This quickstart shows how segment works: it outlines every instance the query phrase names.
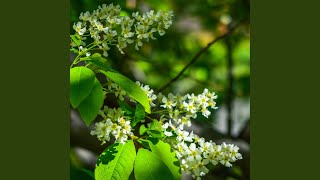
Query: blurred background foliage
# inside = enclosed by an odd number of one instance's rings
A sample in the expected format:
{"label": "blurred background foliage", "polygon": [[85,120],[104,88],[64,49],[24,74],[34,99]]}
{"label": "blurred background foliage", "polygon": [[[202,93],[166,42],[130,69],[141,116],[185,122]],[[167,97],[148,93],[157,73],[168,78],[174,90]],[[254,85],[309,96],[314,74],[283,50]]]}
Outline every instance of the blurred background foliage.
{"label": "blurred background foliage", "polygon": [[[241,149],[245,158],[231,168],[212,167],[210,173],[203,179],[250,179],[250,147],[250,131],[249,127],[250,111],[250,0],[164,0],[160,1],[150,0],[71,0],[70,19],[70,34],[75,33],[71,26],[77,21],[81,12],[95,10],[99,5],[112,3],[121,6],[123,15],[130,15],[136,11],[144,12],[152,9],[165,11],[173,10],[174,14],[173,25],[167,30],[165,35],[149,42],[144,44],[140,51],[136,51],[133,46],[125,49],[125,55],[121,54],[116,47],[111,48],[108,59],[112,67],[133,80],[138,80],[144,84],[149,84],[154,90],[158,90],[178,74],[194,56],[210,42],[228,31],[229,25],[235,24],[236,28],[227,36],[216,42],[195,61],[183,74],[180,78],[162,91],[165,95],[170,92],[183,94],[190,93],[200,94],[205,87],[218,95],[217,105],[220,109],[213,111],[209,119],[198,117],[193,123],[192,130],[207,139],[211,139],[218,143],[224,141],[237,144]],[[91,127],[86,128],[75,111],[71,110],[71,134],[70,138],[71,148],[71,179],[90,179],[97,155],[107,146],[100,146],[99,142],[89,134]],[[188,175],[183,179],[191,179]]]}

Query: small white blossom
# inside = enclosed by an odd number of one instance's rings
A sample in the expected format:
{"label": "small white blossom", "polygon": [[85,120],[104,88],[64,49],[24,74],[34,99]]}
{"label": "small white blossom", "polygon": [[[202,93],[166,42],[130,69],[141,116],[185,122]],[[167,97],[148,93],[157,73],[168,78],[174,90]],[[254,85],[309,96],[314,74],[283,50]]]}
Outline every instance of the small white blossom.
{"label": "small white blossom", "polygon": [[73,29],[80,35],[83,35],[86,31],[86,26],[82,26],[84,25],[80,22],[78,22],[73,25]]}
{"label": "small white blossom", "polygon": [[172,102],[174,101],[172,99],[168,99],[165,97],[162,98],[162,103],[164,103],[164,104],[159,106],[166,108],[171,109],[175,106],[176,106],[176,102]]}

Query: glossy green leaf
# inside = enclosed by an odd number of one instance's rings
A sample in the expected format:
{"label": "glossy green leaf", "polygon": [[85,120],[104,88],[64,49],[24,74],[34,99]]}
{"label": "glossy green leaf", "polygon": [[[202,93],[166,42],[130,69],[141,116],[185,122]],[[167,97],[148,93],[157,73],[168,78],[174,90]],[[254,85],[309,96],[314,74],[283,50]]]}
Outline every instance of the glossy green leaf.
{"label": "glossy green leaf", "polygon": [[103,58],[100,53],[96,53],[90,56],[79,59],[82,61],[87,61],[87,62],[92,64],[98,67],[103,70],[108,71],[117,72],[117,71],[111,68],[107,61],[107,59]]}
{"label": "glossy green leaf", "polygon": [[134,119],[131,125],[133,126],[131,127],[135,127],[137,123],[138,123],[145,118],[146,114],[145,115],[144,107],[140,104],[138,103],[135,110]]}
{"label": "glossy green leaf", "polygon": [[70,36],[72,40],[76,45],[80,46],[82,41],[79,35],[75,34],[76,35],[70,35]]}
{"label": "glossy green leaf", "polygon": [[149,101],[147,96],[140,86],[135,83],[128,78],[118,73],[109,71],[105,72],[107,71],[100,70],[100,72],[107,76],[110,79],[115,83],[117,84],[125,91],[134,99],[142,105],[147,113],[151,113]]}
{"label": "glossy green leaf", "polygon": [[137,155],[134,166],[134,172],[136,180],[173,180],[173,177],[168,167],[153,153],[145,149],[141,148],[140,148]]}
{"label": "glossy green leaf", "polygon": [[162,126],[159,121],[155,120],[151,122],[147,132],[149,135],[155,138],[160,138],[164,135],[163,134]]}
{"label": "glossy green leaf", "polygon": [[181,178],[180,164],[174,152],[171,151],[171,148],[169,144],[164,142],[160,140],[158,143],[154,144],[153,143],[149,141],[149,146],[153,153],[157,155],[157,157],[161,159],[169,169],[171,171],[174,180],[180,180]]}
{"label": "glossy green leaf", "polygon": [[143,148],[148,149],[150,149],[149,145],[149,141],[144,139],[137,139],[136,142],[140,144]]}
{"label": "glossy green leaf", "polygon": [[93,71],[88,68],[84,67],[75,67],[71,69],[70,70],[70,99],[71,105],[75,108],[85,99],[88,97],[93,87],[95,79],[95,75]]}
{"label": "glossy green leaf", "polygon": [[94,84],[91,92],[87,98],[79,104],[78,108],[82,119],[85,121],[86,125],[88,125],[89,126],[91,122],[95,119],[99,112],[99,111],[103,105],[104,99],[104,95],[102,87],[99,81],[95,78]]}
{"label": "glossy green leaf", "polygon": [[140,135],[142,135],[146,133],[148,129],[145,127],[146,126],[142,124],[140,127],[139,132]]}
{"label": "glossy green leaf", "polygon": [[150,124],[149,130],[154,130],[155,131],[162,132],[162,126],[160,122],[156,120],[153,120]]}
{"label": "glossy green leaf", "polygon": [[70,51],[71,52],[78,54],[79,52],[77,49],[73,48],[71,48]]}
{"label": "glossy green leaf", "polygon": [[125,144],[117,143],[114,144],[107,148],[99,157],[96,166],[94,174],[95,174],[95,179],[98,180],[125,180],[129,179],[130,175],[133,170],[134,163],[136,156],[136,152],[135,147],[132,140],[128,140]]}
{"label": "glossy green leaf", "polygon": [[156,138],[158,139],[162,137],[162,133],[158,131],[154,130],[148,130],[147,132],[151,137]]}

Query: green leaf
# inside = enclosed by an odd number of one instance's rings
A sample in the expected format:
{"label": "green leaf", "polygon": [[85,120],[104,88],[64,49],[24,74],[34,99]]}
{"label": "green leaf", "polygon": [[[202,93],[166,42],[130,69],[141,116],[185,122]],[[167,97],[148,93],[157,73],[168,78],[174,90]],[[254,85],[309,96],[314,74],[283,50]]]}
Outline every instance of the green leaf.
{"label": "green leaf", "polygon": [[146,126],[142,124],[140,127],[139,132],[140,135],[142,135],[146,133],[148,129],[145,127]]}
{"label": "green leaf", "polygon": [[70,70],[70,97],[71,105],[75,108],[85,99],[88,97],[93,87],[95,79],[95,75],[93,71],[88,68],[84,67],[76,67],[71,69]]}
{"label": "green leaf", "polygon": [[82,168],[84,169],[81,169],[81,171],[88,175],[93,179],[94,179],[94,175],[93,171],[86,169]]}
{"label": "green leaf", "polygon": [[162,126],[159,121],[155,120],[153,120],[150,124],[150,125],[147,132],[148,134],[155,138],[160,138],[164,135],[163,134]]}
{"label": "green leaf", "polygon": [[87,57],[81,58],[79,59],[82,61],[87,61],[92,64],[93,64],[103,70],[115,72],[117,72],[117,71],[111,68],[107,62],[107,59],[103,58],[100,53],[96,53],[92,55]]}
{"label": "green leaf", "polygon": [[124,112],[125,110],[125,115],[132,117],[134,116],[135,110],[134,108],[133,108],[125,102],[123,101],[117,100],[119,101],[117,101],[120,107]]}
{"label": "green leaf", "polygon": [[153,120],[150,124],[149,130],[154,130],[155,131],[162,132],[162,126],[160,122],[156,120]]}
{"label": "green leaf", "polygon": [[162,133],[158,131],[152,130],[148,130],[147,132],[151,137],[159,139],[162,137]]}
{"label": "green leaf", "polygon": [[148,149],[150,149],[149,145],[149,141],[144,139],[137,139],[136,142],[140,144],[143,148]]}
{"label": "green leaf", "polygon": [[103,105],[104,99],[104,93],[101,85],[97,78],[95,78],[94,85],[91,92],[87,98],[83,101],[82,101],[78,107],[80,114],[82,118],[85,122],[87,126],[89,126],[91,122],[95,119],[99,112],[99,111]]}
{"label": "green leaf", "polygon": [[117,84],[125,91],[134,99],[142,105],[147,113],[151,113],[149,101],[147,96],[140,86],[135,83],[128,78],[118,73],[113,72],[109,71],[108,72],[101,70],[100,71],[100,72],[107,76],[110,79]]}
{"label": "green leaf", "polygon": [[70,180],[94,180],[94,178],[91,174],[91,171],[85,169],[81,169],[73,165],[70,165]]}
{"label": "green leaf", "polygon": [[145,118],[146,114],[145,113],[144,108],[141,104],[137,103],[137,105],[135,111],[134,119],[131,125],[133,126],[131,127],[135,127],[137,123],[138,123]]}
{"label": "green leaf", "polygon": [[145,149],[140,148],[137,155],[134,166],[134,172],[136,180],[171,180],[174,178],[173,177],[170,171],[166,165],[153,153]]}
{"label": "green leaf", "polygon": [[172,174],[174,180],[180,180],[181,178],[180,164],[177,158],[176,157],[175,153],[171,151],[171,148],[169,144],[164,142],[160,140],[158,143],[154,144],[153,143],[149,141],[149,146],[154,154],[156,154],[158,158],[160,158],[165,164],[168,167]]}
{"label": "green leaf", "polygon": [[125,180],[129,179],[130,175],[133,170],[133,167],[136,156],[136,152],[135,147],[132,140],[128,140],[125,144],[117,143],[114,144],[107,148],[99,157],[96,166],[94,174],[95,174],[95,179],[98,180]]}
{"label": "green leaf", "polygon": [[79,52],[77,49],[73,48],[71,48],[70,51],[71,52],[78,54]]}
{"label": "green leaf", "polygon": [[70,35],[70,36],[72,40],[76,45],[80,46],[82,41],[79,35],[75,34],[76,35]]}

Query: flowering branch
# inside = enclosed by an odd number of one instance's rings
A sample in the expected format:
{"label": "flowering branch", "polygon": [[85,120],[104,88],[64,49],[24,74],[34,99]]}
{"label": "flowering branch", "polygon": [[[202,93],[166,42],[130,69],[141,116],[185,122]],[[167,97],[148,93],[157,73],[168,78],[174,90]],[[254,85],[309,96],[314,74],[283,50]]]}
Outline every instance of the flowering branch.
{"label": "flowering branch", "polygon": [[[71,52],[78,54],[70,68],[70,101],[73,108],[78,109],[82,118],[88,127],[98,115],[103,119],[96,123],[90,134],[96,136],[102,145],[114,140],[114,144],[110,146],[100,155],[95,168],[95,179],[99,180],[114,179],[128,179],[133,169],[135,178],[139,180],[149,180],[158,175],[160,179],[181,179],[181,170],[198,180],[209,172],[207,166],[221,164],[227,167],[231,167],[233,162],[242,159],[242,155],[238,152],[240,148],[232,144],[217,144],[184,129],[192,125],[191,121],[201,115],[208,118],[213,110],[217,109],[216,104],[217,95],[207,89],[197,96],[193,93],[185,95],[174,94],[170,93],[166,96],[160,93],[156,95],[153,89],[136,81],[136,83],[110,67],[103,56],[108,57],[109,44],[117,47],[122,54],[127,45],[135,42],[135,49],[139,50],[143,43],[155,38],[156,31],[161,37],[164,33],[172,25],[172,11],[164,12],[160,11],[156,12],[152,10],[141,15],[137,12],[133,13],[132,17],[120,15],[120,5],[100,5],[96,11],[81,13],[79,22],[75,23],[73,27],[77,34],[71,35]],[[163,89],[179,78],[187,68],[193,64],[213,43],[229,35],[234,28],[214,40],[198,53],[174,79],[162,88]],[[109,97],[118,98],[116,107],[103,106],[104,102]],[[99,72],[105,75],[105,80],[103,85],[96,76]],[[85,67],[73,67],[81,61],[86,63]],[[152,166],[145,168],[145,161],[153,162]],[[103,52],[90,54],[99,49]],[[162,170],[158,171],[160,166]]]}

